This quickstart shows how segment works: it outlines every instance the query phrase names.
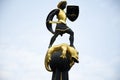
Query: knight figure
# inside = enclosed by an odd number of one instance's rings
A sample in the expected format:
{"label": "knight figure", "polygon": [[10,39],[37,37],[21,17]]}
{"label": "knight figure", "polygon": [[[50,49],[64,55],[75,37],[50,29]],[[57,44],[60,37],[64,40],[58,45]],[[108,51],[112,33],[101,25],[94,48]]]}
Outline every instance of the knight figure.
{"label": "knight figure", "polygon": [[[65,33],[67,33],[71,36],[69,38],[70,42],[70,46],[74,47],[74,43],[73,45],[74,41],[74,32],[67,26],[66,21],[67,18],[71,20],[71,21],[75,21],[78,16],[78,13],[79,9],[78,11],[78,6],[75,7],[71,9],[71,7],[69,6],[67,6],[67,13],[63,10],[66,8],[67,2],[65,0],[60,2],[59,2],[57,6],[58,8],[51,11],[48,16],[46,20],[46,25],[49,31],[53,33],[54,34],[51,39],[49,46],[49,48],[50,48],[56,39],[58,35],[62,35],[61,36]],[[52,24],[56,24],[55,32],[54,30],[53,32],[52,25]],[[56,14],[58,21],[53,21],[53,19]],[[76,8],[77,10],[75,10]]]}

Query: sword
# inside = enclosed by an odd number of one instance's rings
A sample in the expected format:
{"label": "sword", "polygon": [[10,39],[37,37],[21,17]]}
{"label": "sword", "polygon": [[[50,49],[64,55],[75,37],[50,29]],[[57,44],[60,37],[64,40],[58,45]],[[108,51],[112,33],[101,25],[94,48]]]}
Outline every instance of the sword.
{"label": "sword", "polygon": [[58,20],[60,21],[49,21],[49,23],[54,24],[62,23],[66,24],[66,22],[62,20]]}

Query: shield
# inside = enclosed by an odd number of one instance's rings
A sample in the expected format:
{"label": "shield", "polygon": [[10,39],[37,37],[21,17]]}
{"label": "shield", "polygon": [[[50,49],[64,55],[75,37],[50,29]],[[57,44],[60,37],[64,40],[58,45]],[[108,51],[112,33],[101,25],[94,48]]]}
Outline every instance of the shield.
{"label": "shield", "polygon": [[66,12],[67,16],[70,21],[74,21],[78,18],[79,12],[79,6],[73,5],[68,5],[67,7],[67,11]]}

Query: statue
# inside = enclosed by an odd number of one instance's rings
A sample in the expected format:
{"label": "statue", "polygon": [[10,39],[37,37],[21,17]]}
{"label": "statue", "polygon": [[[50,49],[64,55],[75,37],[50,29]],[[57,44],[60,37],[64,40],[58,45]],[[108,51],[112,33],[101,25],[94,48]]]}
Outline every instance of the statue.
{"label": "statue", "polygon": [[[53,72],[52,79],[53,80],[69,80],[68,76],[68,72],[74,64],[75,62],[77,63],[79,62],[78,57],[78,51],[75,49],[74,44],[74,32],[67,26],[66,21],[67,17],[70,21],[75,21],[77,18],[79,14],[79,7],[75,5],[67,5],[67,1],[65,0],[64,1],[60,1],[57,6],[58,7],[57,9],[53,9],[48,15],[46,21],[46,26],[48,30],[52,33],[53,33],[53,35],[50,41],[50,42],[45,58],[45,67],[47,71]],[[66,44],[68,43],[64,43],[57,45],[53,45],[53,44],[59,34],[60,35],[62,36],[65,33],[68,33],[70,36],[69,41],[70,39],[70,45]],[[56,27],[55,31],[53,31],[52,26],[52,24],[56,24]],[[58,21],[53,21],[53,19],[56,14]],[[67,6],[66,13],[64,10]]]}
{"label": "statue", "polygon": [[[74,32],[67,26],[66,21],[67,17],[73,21],[74,21],[74,18],[76,20],[78,13],[79,12],[75,12],[79,10],[74,11],[76,10],[72,11],[72,10],[76,8],[75,6],[71,11],[69,9],[71,8],[67,9],[68,11],[67,10],[68,14],[65,13],[64,9],[66,8],[67,2],[66,1],[62,1],[60,2],[59,2],[58,6],[57,4],[58,9],[55,9],[50,12],[47,18],[46,23],[48,30],[54,34],[52,38],[51,39],[49,46],[50,48],[59,34],[60,35],[62,36],[65,32],[66,33],[70,34],[70,39],[69,37],[70,42],[70,46],[74,47],[73,43],[74,41]],[[55,23],[56,24],[56,28],[54,33],[51,27],[51,23],[52,24]],[[55,15],[57,16],[58,21],[52,21],[52,20]],[[70,7],[69,5],[68,7]],[[72,15],[72,19],[71,17]]]}

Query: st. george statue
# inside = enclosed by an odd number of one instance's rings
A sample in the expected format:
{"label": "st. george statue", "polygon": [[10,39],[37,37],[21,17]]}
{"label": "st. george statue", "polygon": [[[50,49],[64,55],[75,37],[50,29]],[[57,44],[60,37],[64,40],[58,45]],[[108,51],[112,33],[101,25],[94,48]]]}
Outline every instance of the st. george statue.
{"label": "st. george statue", "polygon": [[[67,4],[66,0],[62,1],[60,1],[57,6],[57,9],[53,9],[48,15],[46,21],[46,26],[48,30],[52,33],[53,33],[53,35],[50,41],[50,42],[45,58],[45,67],[47,71],[53,72],[52,79],[53,80],[69,80],[68,73],[71,68],[74,64],[75,62],[77,63],[79,62],[78,57],[78,52],[75,48],[74,43],[74,32],[67,26],[66,21],[67,17],[70,21],[75,21],[77,18],[79,14],[79,6],[73,5],[67,5]],[[53,44],[59,34],[60,35],[62,36],[65,33],[68,33],[70,35],[69,40],[70,40],[70,44],[69,45],[66,43],[62,43],[57,45],[53,45]],[[55,32],[54,30],[53,32],[52,25],[52,24],[56,24]],[[57,21],[53,21],[54,16],[57,16]],[[67,8],[66,11],[67,12],[63,11],[66,9],[65,8]]]}
{"label": "st. george statue", "polygon": [[[67,8],[69,8],[67,12],[67,13],[63,10],[66,8],[67,2],[66,1],[62,1],[60,2],[59,2],[58,6],[57,4],[58,9],[55,9],[50,12],[47,18],[46,23],[48,30],[54,34],[52,38],[51,39],[49,46],[49,48],[50,48],[56,39],[58,35],[62,35],[61,36],[65,33],[68,33],[70,36],[69,41],[70,39],[70,46],[74,47],[73,43],[74,41],[74,32],[67,26],[66,21],[67,17],[72,21],[76,20],[76,19],[78,15],[78,11],[73,9],[78,9],[78,6],[74,7],[75,8],[71,7],[72,8],[74,8],[70,10],[70,6]],[[51,24],[52,24],[55,23],[56,25],[55,33],[52,29],[51,26]],[[52,21],[52,20],[55,15],[57,16],[58,21]]]}

